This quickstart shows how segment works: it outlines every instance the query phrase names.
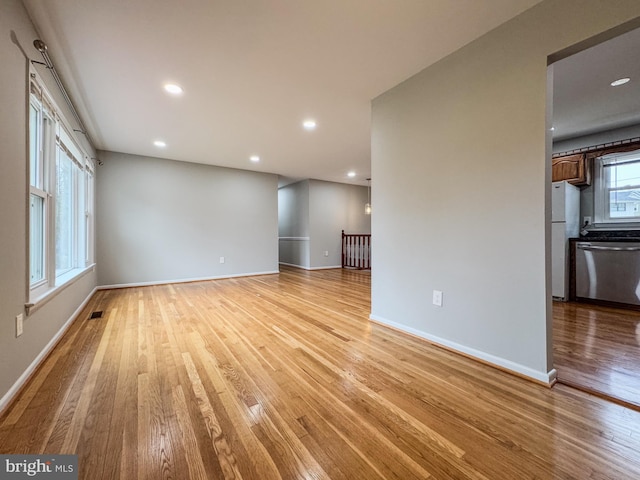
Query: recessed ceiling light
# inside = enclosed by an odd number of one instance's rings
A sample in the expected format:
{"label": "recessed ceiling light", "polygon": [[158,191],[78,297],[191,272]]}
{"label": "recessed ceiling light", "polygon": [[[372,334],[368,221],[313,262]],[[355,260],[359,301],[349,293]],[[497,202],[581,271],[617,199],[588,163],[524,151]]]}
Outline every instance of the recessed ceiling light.
{"label": "recessed ceiling light", "polygon": [[161,140],[157,140],[153,142],[156,147],[163,148],[167,146],[166,142],[165,142]]}
{"label": "recessed ceiling light", "polygon": [[303,121],[303,127],[307,130],[313,130],[316,128],[316,124],[315,120],[310,119]]}
{"label": "recessed ceiling light", "polygon": [[170,83],[168,83],[164,85],[164,90],[173,95],[179,95],[183,93],[183,89],[179,85]]}
{"label": "recessed ceiling light", "polygon": [[629,82],[630,80],[630,78],[628,78],[624,77],[626,78],[621,78],[612,82],[611,81],[611,86],[618,86],[623,85]]}
{"label": "recessed ceiling light", "polygon": [[555,131],[555,127],[552,126],[550,129],[550,131]]}
{"label": "recessed ceiling light", "polygon": [[256,155],[254,155],[250,157],[250,160],[255,163],[259,162],[260,161],[260,157]]}
{"label": "recessed ceiling light", "polygon": [[356,172],[352,171],[348,172],[347,176],[351,178],[355,177],[356,176]]}

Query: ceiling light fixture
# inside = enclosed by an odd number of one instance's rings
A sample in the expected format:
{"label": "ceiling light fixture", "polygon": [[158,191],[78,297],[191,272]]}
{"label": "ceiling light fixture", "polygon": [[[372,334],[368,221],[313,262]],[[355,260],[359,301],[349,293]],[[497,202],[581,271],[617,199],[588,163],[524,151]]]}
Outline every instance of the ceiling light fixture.
{"label": "ceiling light fixture", "polygon": [[159,148],[163,148],[167,146],[166,142],[165,142],[161,140],[157,140],[153,142],[154,145]]}
{"label": "ceiling light fixture", "polygon": [[630,78],[626,77],[625,78],[621,78],[612,82],[611,83],[610,85],[614,87],[623,85],[629,82],[630,80]]}
{"label": "ceiling light fixture", "polygon": [[313,130],[315,129],[317,125],[315,121],[315,120],[310,119],[303,121],[303,125],[304,129],[309,130]]}
{"label": "ceiling light fixture", "polygon": [[351,178],[352,178],[356,176],[356,172],[355,171],[351,171],[347,173],[347,176]]}
{"label": "ceiling light fixture", "polygon": [[164,87],[165,91],[173,95],[179,95],[183,93],[183,88],[176,84],[168,83],[164,85]]}
{"label": "ceiling light fixture", "polygon": [[254,155],[250,157],[250,161],[251,161],[255,163],[256,163],[260,161],[260,157],[256,155]]}

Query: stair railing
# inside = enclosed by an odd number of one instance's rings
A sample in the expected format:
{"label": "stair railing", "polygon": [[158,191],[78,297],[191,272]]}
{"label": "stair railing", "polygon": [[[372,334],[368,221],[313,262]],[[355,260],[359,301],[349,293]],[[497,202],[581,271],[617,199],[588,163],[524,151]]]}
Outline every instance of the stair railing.
{"label": "stair railing", "polygon": [[371,234],[346,234],[342,229],[342,268],[351,268],[365,270],[371,270]]}

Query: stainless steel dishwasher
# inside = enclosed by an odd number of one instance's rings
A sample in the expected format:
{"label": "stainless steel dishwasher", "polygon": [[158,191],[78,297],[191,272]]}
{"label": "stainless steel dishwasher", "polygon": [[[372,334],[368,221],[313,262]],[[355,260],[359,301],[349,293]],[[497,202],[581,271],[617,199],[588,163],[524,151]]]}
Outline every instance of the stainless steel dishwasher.
{"label": "stainless steel dishwasher", "polygon": [[580,298],[601,300],[634,305],[640,305],[640,242],[594,242],[576,242],[576,297]]}

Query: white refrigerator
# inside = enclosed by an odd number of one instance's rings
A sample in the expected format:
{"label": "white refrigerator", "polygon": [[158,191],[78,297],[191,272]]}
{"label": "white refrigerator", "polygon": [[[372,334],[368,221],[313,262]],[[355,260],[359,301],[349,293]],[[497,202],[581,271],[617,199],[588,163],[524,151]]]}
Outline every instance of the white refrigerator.
{"label": "white refrigerator", "polygon": [[552,182],[552,219],[551,242],[552,274],[552,297],[559,300],[566,300],[568,296],[569,264],[569,238],[578,237],[580,229],[580,189],[566,182]]}

